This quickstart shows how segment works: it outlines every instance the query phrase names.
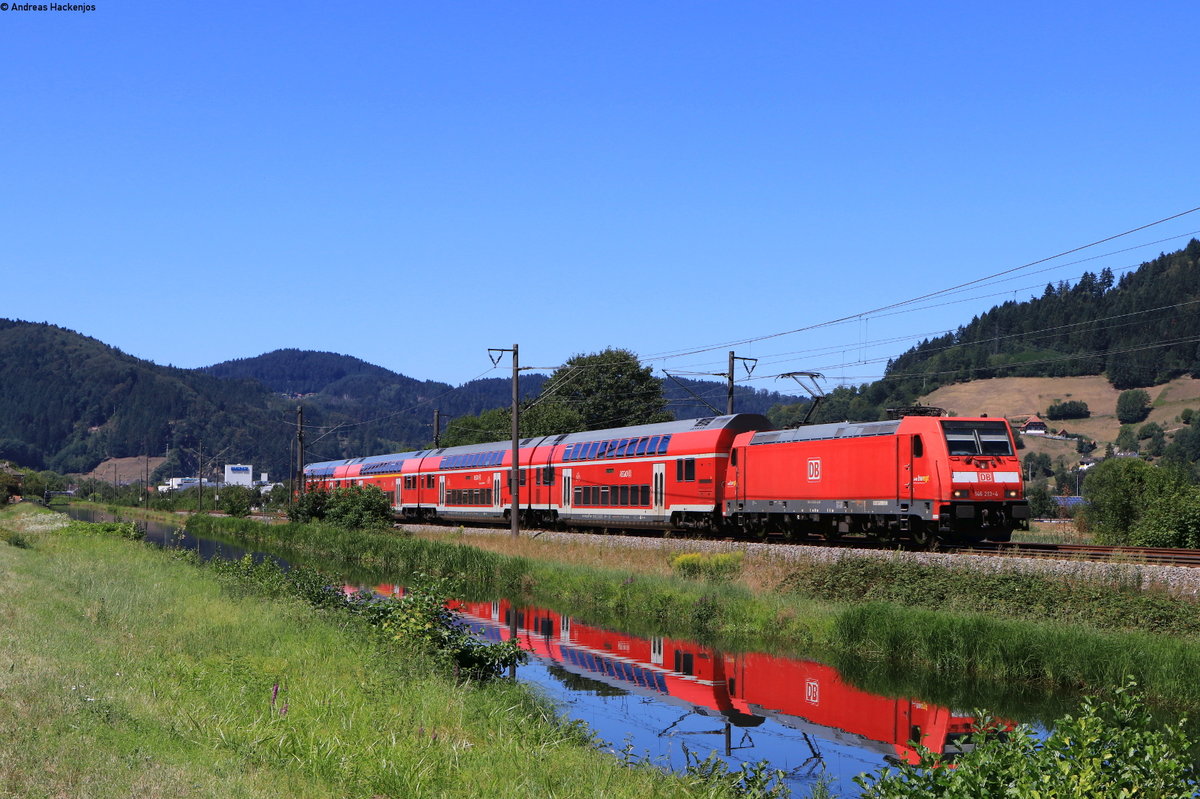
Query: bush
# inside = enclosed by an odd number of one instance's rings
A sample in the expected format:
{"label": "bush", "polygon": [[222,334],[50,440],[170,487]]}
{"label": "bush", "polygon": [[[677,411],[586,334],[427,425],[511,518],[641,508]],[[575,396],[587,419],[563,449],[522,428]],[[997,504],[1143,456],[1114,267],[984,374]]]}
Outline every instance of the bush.
{"label": "bush", "polygon": [[1118,420],[1121,424],[1133,424],[1143,421],[1148,415],[1151,409],[1149,396],[1147,392],[1141,389],[1132,389],[1123,392],[1119,395],[1116,408]]}
{"label": "bush", "polygon": [[245,486],[226,486],[220,490],[220,508],[230,516],[237,518],[249,516],[253,505],[259,500],[258,492]]}
{"label": "bush", "polygon": [[1194,486],[1181,486],[1177,490],[1163,495],[1152,502],[1130,531],[1129,543],[1135,546],[1162,547],[1200,548],[1200,490]]}
{"label": "bush", "polygon": [[1031,515],[1035,518],[1050,518],[1056,515],[1058,508],[1054,502],[1045,482],[1043,481],[1032,485],[1026,492],[1025,497],[1029,504]]}
{"label": "bush", "polygon": [[1078,401],[1068,401],[1066,402],[1057,402],[1050,405],[1045,414],[1046,419],[1051,420],[1078,419],[1090,417],[1090,411],[1086,402]]}
{"label": "bush", "polygon": [[1190,742],[1183,725],[1158,727],[1131,682],[1108,701],[1085,698],[1079,716],[1068,715],[1057,721],[1051,734],[1043,742],[1027,724],[1007,730],[1008,725],[985,718],[966,750],[948,769],[951,758],[919,746],[920,760],[916,765],[898,763],[896,769],[887,768],[855,778],[864,791],[863,796],[873,799],[1006,796],[1099,799],[1140,796],[1161,799],[1194,799],[1200,773],[1189,754]]}
{"label": "bush", "polygon": [[679,575],[687,578],[708,580],[714,582],[724,582],[730,580],[740,572],[744,558],[744,551],[710,554],[702,553],[687,553],[679,555],[672,560],[672,569]]}
{"label": "bush", "polygon": [[1106,544],[1125,544],[1129,542],[1131,532],[1148,508],[1160,499],[1186,484],[1186,479],[1174,470],[1158,467],[1136,458],[1110,458],[1099,463],[1089,471],[1084,481],[1082,491],[1089,504],[1080,512],[1083,526],[1094,533],[1098,542]]}
{"label": "bush", "polygon": [[386,495],[376,486],[355,486],[337,488],[330,492],[320,491],[309,491],[299,498],[287,515],[290,521],[303,523],[313,521],[323,521],[333,526],[348,530],[376,528],[388,526],[392,523],[393,515],[391,504]]}

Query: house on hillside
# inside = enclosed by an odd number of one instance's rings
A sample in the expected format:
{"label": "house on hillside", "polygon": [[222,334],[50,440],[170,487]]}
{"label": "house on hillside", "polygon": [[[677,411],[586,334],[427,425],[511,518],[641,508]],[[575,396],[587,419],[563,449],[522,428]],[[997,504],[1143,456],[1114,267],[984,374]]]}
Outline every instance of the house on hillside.
{"label": "house on hillside", "polygon": [[1047,427],[1045,423],[1040,417],[1035,414],[1028,417],[1020,426],[1020,433],[1023,435],[1045,435],[1047,432]]}

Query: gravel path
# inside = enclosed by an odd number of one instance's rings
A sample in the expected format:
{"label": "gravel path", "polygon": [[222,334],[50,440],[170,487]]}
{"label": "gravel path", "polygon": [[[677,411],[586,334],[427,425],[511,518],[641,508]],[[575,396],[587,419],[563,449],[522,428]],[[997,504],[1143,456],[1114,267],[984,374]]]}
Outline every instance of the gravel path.
{"label": "gravel path", "polygon": [[[1200,598],[1200,568],[1122,563],[1103,563],[1073,560],[903,551],[891,550],[694,539],[672,539],[648,536],[605,535],[552,532],[533,533],[539,541],[580,543],[585,534],[587,543],[595,546],[639,550],[657,550],[722,552],[739,550],[746,552],[747,556],[798,562],[831,563],[847,558],[871,558],[900,560],[917,564],[955,569],[966,569],[988,574],[1017,573],[1049,575],[1067,579],[1097,582],[1108,585],[1160,590],[1176,596]],[[450,533],[481,536],[509,536],[508,529],[470,527],[454,528],[431,525],[404,525],[405,529],[429,533]]]}

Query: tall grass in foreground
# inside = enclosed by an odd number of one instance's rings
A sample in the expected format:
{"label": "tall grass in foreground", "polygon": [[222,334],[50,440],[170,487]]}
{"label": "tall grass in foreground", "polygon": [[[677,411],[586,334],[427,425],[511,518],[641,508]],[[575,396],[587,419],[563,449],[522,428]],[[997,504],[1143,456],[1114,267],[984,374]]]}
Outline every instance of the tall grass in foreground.
{"label": "tall grass in foreground", "polygon": [[502,597],[563,612],[595,624],[615,626],[634,634],[686,638],[719,648],[764,650],[795,653],[812,651],[826,638],[833,611],[817,603],[799,603],[782,596],[756,596],[743,587],[726,583],[699,582],[679,577],[640,574],[504,556],[463,544],[392,533],[334,530],[312,525],[265,525],[252,521],[194,517],[187,529],[196,534],[220,533],[245,543],[278,549],[370,571],[383,580],[402,580],[421,573],[450,579],[463,599],[486,599]]}
{"label": "tall grass in foreground", "polygon": [[885,663],[892,667],[930,670],[939,674],[969,676],[1060,689],[1094,688],[1120,686],[1131,676],[1151,698],[1161,703],[1196,706],[1200,700],[1196,681],[1200,671],[1200,645],[1193,641],[1133,633],[1103,633],[1063,624],[1034,624],[945,611],[937,612],[901,607],[885,603],[868,603],[847,608],[834,623],[834,635],[841,650],[867,660]]}
{"label": "tall grass in foreground", "polygon": [[[1132,675],[1154,701],[1200,708],[1200,642],[1195,638],[1090,629],[1080,624],[1111,616],[1123,607],[1158,613],[1161,597],[1131,597],[1132,605],[1122,605],[1119,592],[1078,591],[1064,583],[1061,587],[1077,611],[1058,621],[1005,618],[943,610],[961,604],[982,609],[989,601],[969,601],[972,584],[978,593],[1002,592],[1014,613],[1024,612],[1022,602],[1036,610],[1050,586],[1039,578],[1011,575],[990,582],[970,573],[876,561],[805,566],[787,584],[805,594],[752,593],[743,586],[569,565],[548,560],[512,558],[462,545],[385,533],[341,533],[324,544],[319,530],[298,530],[296,539],[273,538],[283,527],[259,525],[254,542],[279,546],[293,540],[301,541],[303,550],[345,562],[380,564],[394,580],[416,571],[462,578],[464,590],[542,605],[596,624],[616,626],[635,634],[688,638],[724,650],[756,649],[826,659],[852,657],[921,671],[951,684],[987,680],[1038,689],[1090,690],[1119,687]],[[1171,606],[1172,628],[1195,629],[1181,613],[1196,606],[1180,600]],[[888,602],[871,601],[871,591],[856,593],[863,583],[880,589]],[[901,606],[905,602],[930,602],[937,610]],[[229,532],[222,519],[202,523]]]}
{"label": "tall grass in foreground", "polygon": [[231,595],[214,575],[181,562],[179,557],[119,539],[77,534],[70,527],[26,550],[0,544],[0,692],[0,796],[113,797],[117,796],[308,797],[728,796],[722,787],[645,768],[628,769],[590,745],[586,732],[559,719],[524,687],[507,681],[464,686],[442,673],[419,652],[387,646],[345,618],[315,611],[300,602]]}

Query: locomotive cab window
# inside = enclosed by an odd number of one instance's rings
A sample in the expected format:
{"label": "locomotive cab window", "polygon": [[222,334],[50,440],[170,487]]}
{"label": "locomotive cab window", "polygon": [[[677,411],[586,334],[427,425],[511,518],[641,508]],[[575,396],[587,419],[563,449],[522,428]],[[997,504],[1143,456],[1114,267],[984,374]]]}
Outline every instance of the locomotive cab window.
{"label": "locomotive cab window", "polygon": [[912,439],[912,456],[918,458],[923,456],[923,443],[920,435],[914,435]]}
{"label": "locomotive cab window", "polygon": [[943,421],[942,425],[946,438],[949,454],[953,456],[1011,456],[1013,453],[1006,423],[1001,421]]}

